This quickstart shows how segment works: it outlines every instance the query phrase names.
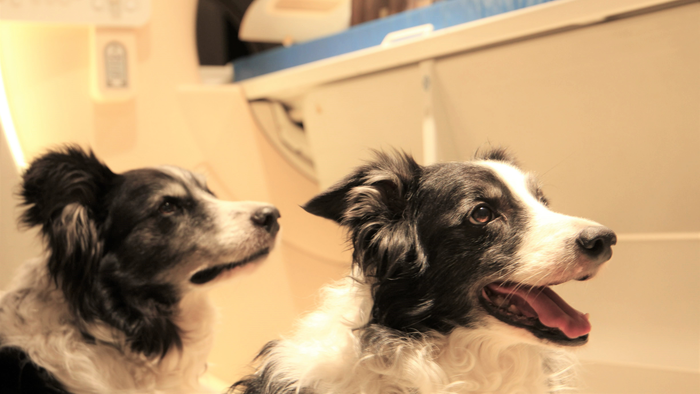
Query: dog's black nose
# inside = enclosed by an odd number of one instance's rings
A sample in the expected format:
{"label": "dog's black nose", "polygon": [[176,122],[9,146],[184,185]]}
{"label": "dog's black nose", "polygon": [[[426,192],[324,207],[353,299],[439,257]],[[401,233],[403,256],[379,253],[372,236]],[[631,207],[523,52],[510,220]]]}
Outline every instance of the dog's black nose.
{"label": "dog's black nose", "polygon": [[271,206],[267,206],[259,209],[254,212],[251,218],[254,224],[263,227],[266,231],[272,235],[276,235],[279,230],[280,226],[277,220],[281,216],[277,208]]}
{"label": "dog's black nose", "polygon": [[579,234],[576,241],[582,251],[587,255],[600,261],[601,263],[608,260],[612,255],[612,251],[611,246],[616,244],[617,240],[616,235],[612,230],[604,226],[591,226],[583,229]]}

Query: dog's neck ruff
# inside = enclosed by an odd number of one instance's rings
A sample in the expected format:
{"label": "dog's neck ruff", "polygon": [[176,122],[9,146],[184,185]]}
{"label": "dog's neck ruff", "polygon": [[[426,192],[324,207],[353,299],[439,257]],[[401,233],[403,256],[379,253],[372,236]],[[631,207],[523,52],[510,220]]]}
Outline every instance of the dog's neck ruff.
{"label": "dog's neck ruff", "polygon": [[[322,307],[302,320],[298,329],[292,337],[280,340],[263,353],[258,374],[263,386],[267,385],[265,393],[383,394],[490,393],[550,393],[564,391],[573,386],[575,359],[565,351],[527,343],[507,332],[486,326],[470,328],[460,327],[445,335],[435,333],[407,336],[378,325],[367,325],[372,304],[369,286],[362,281],[349,278],[325,289]],[[285,382],[285,389],[271,388],[272,383],[279,387],[279,382]]]}
{"label": "dog's neck ruff", "polygon": [[[206,358],[211,347],[212,335],[208,327],[214,315],[205,295],[183,298],[180,305],[181,320],[198,323],[189,327],[181,327],[184,333],[182,352],[172,348],[163,358],[148,358],[130,351],[123,334],[105,324],[83,322],[71,313],[64,297],[48,274],[45,260],[39,259],[27,263],[8,291],[0,299],[0,327],[3,327],[0,347],[20,348],[30,357],[31,361],[55,377],[60,378],[60,383],[70,392],[75,394],[88,393],[192,393],[209,392],[199,386],[198,379],[206,370]],[[198,316],[183,316],[194,313]]]}

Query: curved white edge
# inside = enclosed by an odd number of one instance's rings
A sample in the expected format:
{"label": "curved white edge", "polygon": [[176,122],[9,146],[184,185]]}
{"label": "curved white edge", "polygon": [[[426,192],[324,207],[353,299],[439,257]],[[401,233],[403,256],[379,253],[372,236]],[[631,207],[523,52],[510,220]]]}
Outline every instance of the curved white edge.
{"label": "curved white edge", "polygon": [[16,131],[14,123],[9,106],[2,73],[2,69],[0,69],[0,128],[7,142],[16,166],[20,170],[26,168],[27,164]]}
{"label": "curved white edge", "polygon": [[238,33],[239,38],[244,41],[250,41],[284,43],[288,38],[295,42],[302,42],[341,32],[350,26],[350,18],[351,8],[349,0],[341,0],[332,8],[326,11],[282,10],[276,8],[273,0],[255,0],[250,5],[243,16]]}

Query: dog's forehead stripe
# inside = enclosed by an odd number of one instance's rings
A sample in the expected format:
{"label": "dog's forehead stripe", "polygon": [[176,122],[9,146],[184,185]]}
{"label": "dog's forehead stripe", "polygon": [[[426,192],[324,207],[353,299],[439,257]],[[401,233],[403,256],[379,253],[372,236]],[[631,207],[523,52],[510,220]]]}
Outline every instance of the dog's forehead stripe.
{"label": "dog's forehead stripe", "polygon": [[160,190],[161,194],[174,197],[185,197],[189,195],[188,191],[181,183],[177,182],[169,182]]}
{"label": "dog's forehead stripe", "polygon": [[190,183],[194,180],[194,178],[191,172],[185,170],[178,167],[165,165],[165,166],[156,167],[157,169],[174,177],[178,179],[183,182]]}
{"label": "dog's forehead stripe", "polygon": [[521,170],[507,163],[494,161],[483,161],[482,164],[493,169],[496,174],[507,187],[524,202],[528,205],[538,207],[542,205],[538,200],[537,195],[537,191],[539,187],[536,178],[530,174],[523,173]]}
{"label": "dog's forehead stripe", "polygon": [[[179,183],[182,188],[183,192],[180,194],[186,194],[189,188],[188,189],[187,185],[195,185],[199,189],[208,190],[207,188],[205,179],[203,175],[195,173],[173,166],[161,166],[156,169],[169,175],[176,179],[180,181]],[[190,192],[193,190],[189,190]]]}

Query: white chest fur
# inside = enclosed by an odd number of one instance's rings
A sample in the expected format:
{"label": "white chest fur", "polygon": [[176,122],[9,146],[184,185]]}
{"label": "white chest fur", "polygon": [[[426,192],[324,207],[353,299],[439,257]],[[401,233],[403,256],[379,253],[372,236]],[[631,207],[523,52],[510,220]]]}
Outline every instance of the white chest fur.
{"label": "white chest fur", "polygon": [[56,376],[67,389],[75,393],[101,393],[133,390],[142,393],[196,393],[209,391],[199,385],[198,379],[206,371],[206,359],[212,344],[212,327],[215,314],[205,292],[193,292],[184,296],[179,305],[178,314],[175,319],[182,332],[183,351],[172,349],[162,358],[148,358],[130,351],[123,334],[103,324],[97,323],[86,324],[71,313],[63,296],[46,272],[45,261],[37,260],[25,265],[22,272],[0,300],[0,343],[4,346],[18,347],[25,351],[34,362]]}

